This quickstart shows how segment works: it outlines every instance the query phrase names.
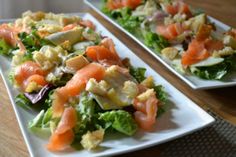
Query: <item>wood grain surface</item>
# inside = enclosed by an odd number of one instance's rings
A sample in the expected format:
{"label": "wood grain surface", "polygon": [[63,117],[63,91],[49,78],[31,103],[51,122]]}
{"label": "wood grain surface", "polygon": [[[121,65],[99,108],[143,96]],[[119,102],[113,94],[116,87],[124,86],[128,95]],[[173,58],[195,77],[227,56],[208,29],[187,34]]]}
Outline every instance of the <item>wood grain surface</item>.
{"label": "wood grain surface", "polygon": [[[155,70],[171,83],[185,94],[200,106],[205,109],[210,109],[231,123],[236,125],[236,87],[232,87],[219,89],[205,90],[193,90],[182,81],[173,74],[166,68],[160,63],[150,55],[140,46],[130,38],[96,13],[93,10],[89,9],[87,10],[100,21],[104,25],[117,37],[124,43]],[[4,85],[2,79],[0,79],[0,157],[13,157],[17,156],[21,157],[25,157],[29,156],[29,154],[24,141],[21,133],[19,127],[16,117]],[[200,7],[204,10],[210,15],[224,22],[232,27],[236,27],[236,0],[184,0],[189,4],[196,8]],[[161,153],[162,147],[168,146],[168,143],[128,154],[122,155],[123,156],[135,156],[140,157],[145,155],[148,153],[153,156],[157,156]]]}

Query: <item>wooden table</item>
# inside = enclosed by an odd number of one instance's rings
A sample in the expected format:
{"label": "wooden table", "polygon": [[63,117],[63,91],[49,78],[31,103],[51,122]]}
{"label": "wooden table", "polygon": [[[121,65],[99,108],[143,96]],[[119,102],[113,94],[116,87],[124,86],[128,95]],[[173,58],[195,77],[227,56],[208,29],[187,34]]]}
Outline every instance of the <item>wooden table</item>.
{"label": "wooden table", "polygon": [[[88,11],[100,21],[104,25],[117,37],[147,63],[152,67],[159,73],[176,87],[189,97],[195,102],[205,109],[210,109],[231,123],[236,125],[236,103],[235,99],[236,95],[236,87],[224,88],[225,89],[203,90],[197,91],[193,90],[182,81],[173,74],[166,68],[150,55],[140,46],[131,39],[96,13],[90,9]],[[29,156],[29,154],[24,141],[17,121],[11,104],[4,85],[2,79],[0,79],[0,94],[1,92],[0,101],[0,144],[0,157],[10,157],[17,156],[24,157]],[[185,1],[195,7],[199,7],[203,9],[210,15],[220,20],[233,27],[236,27],[236,0],[187,0]],[[162,145],[139,151],[128,154],[121,156],[143,156],[148,153],[157,156],[161,152],[162,148],[169,144],[168,143]]]}

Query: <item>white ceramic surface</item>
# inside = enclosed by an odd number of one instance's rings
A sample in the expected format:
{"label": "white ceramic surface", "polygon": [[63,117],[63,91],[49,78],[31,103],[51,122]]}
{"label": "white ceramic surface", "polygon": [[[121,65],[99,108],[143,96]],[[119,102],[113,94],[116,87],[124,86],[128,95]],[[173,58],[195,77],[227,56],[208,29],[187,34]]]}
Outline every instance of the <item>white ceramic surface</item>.
{"label": "white ceramic surface", "polygon": [[[235,86],[236,84],[236,71],[228,75],[222,80],[221,81],[215,80],[207,80],[201,79],[195,76],[193,76],[182,74],[178,72],[172,67],[170,62],[165,61],[160,54],[155,53],[152,49],[148,47],[140,40],[126,30],[122,27],[115,21],[109,17],[101,11],[102,5],[102,0],[84,0],[86,4],[87,4],[102,16],[121,30],[134,40],[139,44],[151,54],[165,66],[172,72],[176,75],[191,87],[194,89],[205,89],[220,88],[224,87]],[[228,30],[230,27],[215,19],[211,17],[208,17],[211,21],[215,23],[218,31],[221,32],[224,30]]]}
{"label": "white ceramic surface", "polygon": [[114,41],[116,45],[117,50],[121,58],[128,57],[131,59],[131,63],[135,66],[141,67],[145,67],[147,70],[147,75],[152,75],[157,83],[163,85],[168,93],[170,102],[168,104],[169,108],[167,112],[165,113],[159,118],[155,127],[155,131],[147,133],[140,130],[135,136],[131,137],[124,136],[119,134],[115,134],[107,136],[102,144],[100,149],[95,152],[90,152],[85,150],[79,151],[74,151],[59,153],[50,153],[45,147],[46,142],[47,144],[47,139],[41,139],[37,137],[31,133],[27,130],[27,125],[28,121],[32,119],[37,113],[27,111],[17,106],[14,102],[14,98],[18,92],[12,86],[8,80],[8,74],[10,67],[10,61],[4,57],[0,56],[0,71],[5,83],[10,99],[15,111],[18,122],[26,143],[31,156],[34,157],[54,157],[58,156],[69,157],[84,157],[107,156],[118,154],[145,148],[168,141],[172,140],[176,138],[180,137],[198,130],[209,125],[214,122],[213,118],[189,99],[153,70],[132,52],[105,28],[93,17],[89,14],[78,14],[86,19],[89,19],[93,21],[97,27],[97,30],[101,32],[102,35],[111,37]]}

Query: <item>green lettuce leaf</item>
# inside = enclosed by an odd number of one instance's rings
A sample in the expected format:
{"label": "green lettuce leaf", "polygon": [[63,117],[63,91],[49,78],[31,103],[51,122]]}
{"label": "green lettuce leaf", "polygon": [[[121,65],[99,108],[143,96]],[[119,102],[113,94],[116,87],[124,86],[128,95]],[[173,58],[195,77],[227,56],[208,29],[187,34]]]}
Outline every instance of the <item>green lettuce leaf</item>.
{"label": "green lettuce leaf", "polygon": [[153,87],[154,91],[156,92],[156,96],[160,102],[159,106],[158,104],[157,117],[159,117],[164,113],[165,113],[167,107],[167,103],[166,103],[168,99],[168,95],[165,90],[163,86],[161,85],[157,85]]}
{"label": "green lettuce leaf", "polygon": [[143,34],[144,42],[148,47],[153,48],[156,52],[160,53],[162,49],[163,49],[169,46],[169,42],[166,39],[159,35],[150,31],[144,31],[143,29]]}
{"label": "green lettuce leaf", "polygon": [[194,68],[190,69],[190,72],[195,75],[203,79],[210,80],[220,80],[225,76],[232,70],[235,69],[236,64],[235,63],[235,55],[225,58],[224,62],[222,62],[222,63],[207,67],[202,67]]}
{"label": "green lettuce leaf", "polygon": [[130,32],[135,34],[135,35],[139,36],[140,32],[140,26],[142,22],[144,19],[143,17],[133,16],[132,15],[132,10],[130,8],[126,7],[118,9],[111,11],[104,5],[104,7],[102,9],[103,12],[109,16],[114,19],[124,28]]}
{"label": "green lettuce leaf", "polygon": [[53,98],[53,94],[55,90],[51,90],[48,94],[48,96],[46,100],[45,101],[45,106],[50,107],[52,106]]}
{"label": "green lettuce leaf", "polygon": [[[41,137],[45,137],[45,138],[50,136],[52,127],[51,129],[52,124],[50,123],[54,123],[53,127],[54,126],[56,126],[56,125],[59,121],[59,119],[53,119],[52,116],[52,108],[49,108],[45,113],[45,110],[41,110],[40,112],[33,120],[29,121],[28,125],[28,129],[36,135]],[[54,127],[53,129],[55,129]]]}
{"label": "green lettuce leaf", "polygon": [[12,49],[11,46],[6,43],[4,39],[0,39],[0,55],[4,55],[10,57],[12,56],[11,49]]}
{"label": "green lettuce leaf", "polygon": [[164,104],[164,102],[165,104],[168,98],[168,96],[165,90],[164,91],[164,87],[161,85],[157,85],[153,87],[154,91],[156,92],[156,96],[158,99],[159,100]]}
{"label": "green lettuce leaf", "polygon": [[95,101],[94,101],[92,97],[88,96],[88,95],[85,91],[82,95],[79,105],[77,107],[78,112],[82,115],[90,118],[93,116],[94,116],[95,108],[96,104],[97,105]]}
{"label": "green lettuce leaf", "polygon": [[29,34],[25,33],[27,32],[22,32],[18,34],[18,35],[20,39],[24,45],[28,52],[29,53],[40,50],[41,47],[45,45],[51,45],[51,43],[49,41],[39,37],[36,30],[34,30]]}
{"label": "green lettuce leaf", "polygon": [[85,92],[81,95],[79,104],[77,104],[75,108],[76,108],[77,113],[78,121],[74,129],[75,133],[75,142],[78,141],[80,141],[82,136],[83,135],[88,131],[93,131],[101,127],[100,126],[97,116],[97,113],[101,111],[98,104],[94,101],[92,97],[91,98],[87,92]]}
{"label": "green lettuce leaf", "polygon": [[129,70],[130,74],[140,83],[147,78],[145,76],[146,69],[144,68],[138,67],[140,68],[130,67]]}
{"label": "green lettuce leaf", "polygon": [[133,118],[132,118],[131,114],[125,111],[121,110],[114,111],[113,109],[113,111],[109,111],[104,113],[99,114],[99,119],[104,121],[108,127],[109,125],[113,128],[119,132],[123,133],[123,134],[131,136],[132,135],[137,131],[137,125]]}
{"label": "green lettuce leaf", "polygon": [[32,104],[30,100],[23,95],[25,94],[18,94],[14,99],[15,103],[19,106],[27,110],[31,110]]}

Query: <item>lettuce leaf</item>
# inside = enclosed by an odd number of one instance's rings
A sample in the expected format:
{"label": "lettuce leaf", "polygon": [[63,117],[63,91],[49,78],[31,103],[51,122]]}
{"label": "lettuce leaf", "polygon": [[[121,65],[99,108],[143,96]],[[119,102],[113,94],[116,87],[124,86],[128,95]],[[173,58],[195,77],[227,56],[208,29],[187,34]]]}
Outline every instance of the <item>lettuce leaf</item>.
{"label": "lettuce leaf", "polygon": [[195,75],[203,79],[210,80],[220,80],[230,72],[231,70],[236,69],[235,66],[236,66],[235,61],[235,55],[225,58],[224,62],[223,62],[219,64],[207,67],[202,67],[194,68],[190,69],[190,72]]}
{"label": "lettuce leaf", "polygon": [[33,105],[29,99],[24,96],[26,95],[22,94],[18,94],[14,99],[14,100],[16,104],[17,105],[27,110],[31,110],[32,105]]}
{"label": "lettuce leaf", "polygon": [[110,126],[119,132],[120,132],[126,135],[131,136],[137,131],[137,125],[133,118],[132,118],[131,114],[125,111],[121,110],[114,111],[113,109],[113,111],[109,111],[104,113],[99,114],[99,119],[104,121],[106,125],[106,126]]}
{"label": "lettuce leaf", "polygon": [[156,93],[156,97],[159,98],[157,99],[163,103],[161,104],[165,104],[168,98],[168,96],[165,90],[164,91],[164,87],[161,85],[157,85],[153,87],[153,88]]}
{"label": "lettuce leaf", "polygon": [[93,98],[88,95],[88,93],[84,92],[81,97],[81,99],[79,105],[76,106],[77,108],[76,107],[77,111],[81,114],[79,115],[85,116],[91,118],[93,115],[94,117],[95,111],[95,106],[97,105],[95,101],[94,102]]}
{"label": "lettuce leaf", "polygon": [[168,99],[168,95],[165,90],[163,86],[161,85],[157,85],[153,87],[154,91],[156,92],[156,96],[160,102],[159,106],[158,104],[157,117],[159,117],[164,113],[165,113],[167,107],[167,103],[166,103]]}
{"label": "lettuce leaf", "polygon": [[[51,124],[49,123],[58,123],[59,121],[59,119],[52,119],[52,108],[49,108],[45,113],[45,110],[41,110],[40,112],[33,120],[29,121],[28,125],[28,129],[36,135],[41,137],[45,137],[45,138],[50,136],[51,134]],[[57,124],[53,125],[56,126],[56,125]]]}
{"label": "lettuce leaf", "polygon": [[12,50],[11,46],[6,43],[4,39],[0,39],[0,55],[6,55],[4,56],[12,57],[11,48]]}
{"label": "lettuce leaf", "polygon": [[149,47],[154,49],[156,52],[160,52],[163,48],[165,48],[169,46],[169,42],[166,39],[159,35],[150,31],[149,29],[147,30],[141,28],[141,24],[144,20],[144,17],[140,16],[132,16],[132,11],[130,8],[126,7],[119,9],[114,10],[112,11],[108,9],[104,3],[102,10],[103,12],[109,16],[114,19],[124,28],[135,35],[137,37],[143,39],[144,43]]}
{"label": "lettuce leaf", "polygon": [[92,97],[91,98],[87,92],[85,92],[81,95],[79,104],[77,104],[75,108],[76,108],[77,113],[78,121],[74,129],[75,133],[75,142],[81,140],[83,134],[84,134],[88,131],[93,131],[101,127],[100,126],[100,125],[97,118],[97,113],[101,111],[98,104],[94,101]]}
{"label": "lettuce leaf", "polygon": [[147,31],[143,30],[143,34],[144,42],[148,47],[153,48],[156,52],[160,53],[162,49],[163,49],[169,46],[169,42],[166,39],[159,35],[150,31]]}
{"label": "lettuce leaf", "polygon": [[[145,75],[146,69],[144,68],[135,68],[131,66],[129,70],[130,73],[139,83],[146,79]],[[165,91],[163,86],[161,85],[155,85],[153,88],[156,93],[156,97],[163,103],[165,103],[167,101],[168,97],[167,93]]]}
{"label": "lettuce leaf", "polygon": [[140,25],[142,21],[139,17],[133,16],[128,16],[121,18],[117,19],[117,22],[124,28],[130,32],[136,34],[134,35],[139,36],[140,29]]}
{"label": "lettuce leaf", "polygon": [[[165,110],[166,103],[168,99],[168,95],[165,90],[163,86],[161,85],[155,85],[153,88],[156,93],[156,96],[161,103],[158,107],[157,115],[158,117],[162,115],[165,112],[166,108]],[[130,73],[139,83],[146,79],[145,75],[146,69],[144,68],[135,68],[131,66],[130,69]]]}
{"label": "lettuce leaf", "polygon": [[114,19],[124,28],[130,32],[136,34],[134,35],[139,35],[141,31],[140,30],[140,26],[142,22],[144,19],[143,17],[133,16],[132,15],[132,10],[130,8],[126,7],[118,9],[111,11],[104,5],[104,7],[102,9],[103,12],[109,16]]}
{"label": "lettuce leaf", "polygon": [[129,69],[130,74],[140,83],[147,78],[145,76],[146,69],[144,68],[140,68],[142,67],[136,68],[131,66]]}

